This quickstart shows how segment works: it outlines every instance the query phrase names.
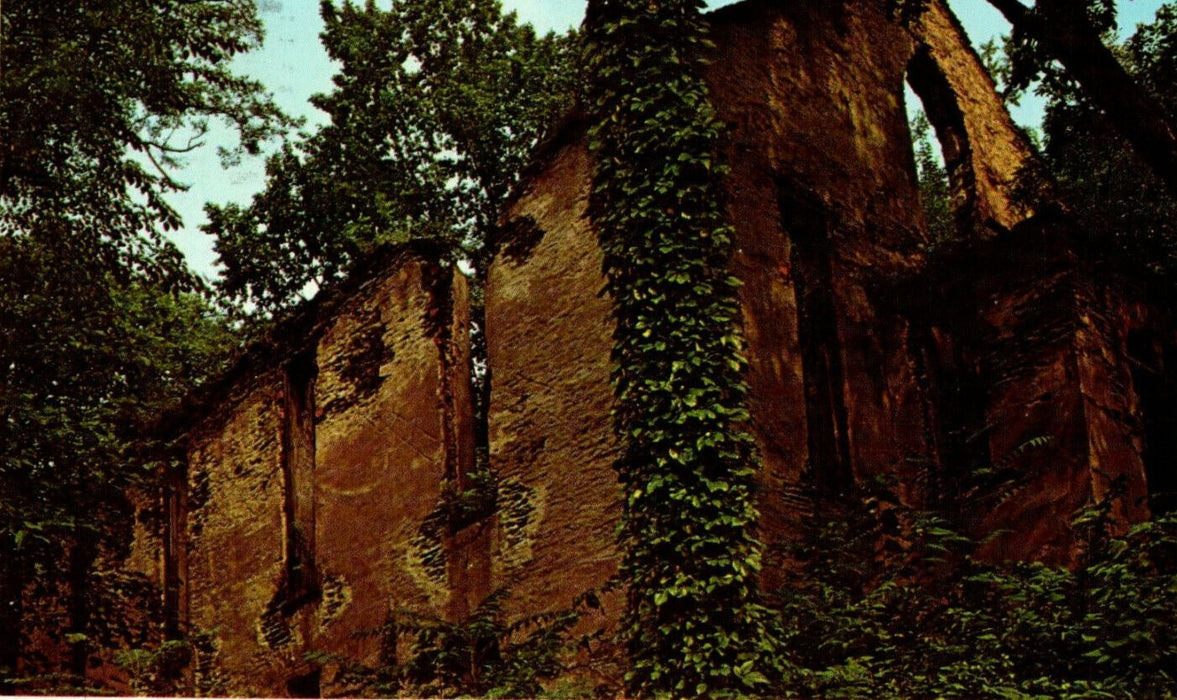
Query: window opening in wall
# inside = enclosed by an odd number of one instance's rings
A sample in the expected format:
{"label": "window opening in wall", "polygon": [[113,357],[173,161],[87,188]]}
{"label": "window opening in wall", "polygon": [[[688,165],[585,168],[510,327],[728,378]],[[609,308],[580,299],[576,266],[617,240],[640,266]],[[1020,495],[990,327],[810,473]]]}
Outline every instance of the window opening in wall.
{"label": "window opening in wall", "polygon": [[810,470],[819,489],[830,495],[846,492],[852,486],[847,414],[843,390],[843,370],[840,344],[838,339],[832,281],[829,218],[822,204],[802,199],[788,183],[778,183],[783,231],[791,242],[791,257],[798,311],[798,330],[804,376]]}
{"label": "window opening in wall", "polygon": [[285,372],[285,413],[282,464],[284,482],[285,558],[287,584],[286,606],[292,609],[318,594],[318,585],[315,560],[315,476],[314,385],[318,370],[313,348],[299,354],[286,365]]}
{"label": "window opening in wall", "polygon": [[[952,209],[948,178],[939,144],[933,136],[931,126],[924,111],[918,107],[909,111],[909,126],[912,142],[917,191],[928,234],[928,239],[932,244],[958,239]],[[908,104],[920,104],[912,92],[908,97]]]}
{"label": "window opening in wall", "polygon": [[988,388],[977,362],[965,349],[959,339],[939,329],[931,328],[924,338],[937,444],[942,470],[931,495],[934,503],[953,510],[963,508],[962,495],[975,484],[976,475],[986,473],[992,465],[986,416],[988,401]]}
{"label": "window opening in wall", "polygon": [[909,113],[916,170],[922,206],[928,226],[930,239],[936,243],[960,237],[961,233],[970,229],[976,205],[976,184],[971,162],[972,154],[964,124],[964,117],[953,91],[926,47],[921,47],[909,64],[907,77]]}
{"label": "window opening in wall", "polygon": [[1172,341],[1167,342],[1148,331],[1139,331],[1129,334],[1127,343],[1133,383],[1139,402],[1139,415],[1142,429],[1143,449],[1142,457],[1147,481],[1150,512],[1157,515],[1177,510],[1177,347]]}
{"label": "window opening in wall", "polygon": [[187,491],[187,468],[182,468],[164,482],[163,489],[164,525],[163,554],[164,624],[165,636],[169,639],[176,639],[180,637],[182,630],[183,603],[186,568],[181,562],[181,558],[186,556],[186,515],[184,509],[184,503]]}

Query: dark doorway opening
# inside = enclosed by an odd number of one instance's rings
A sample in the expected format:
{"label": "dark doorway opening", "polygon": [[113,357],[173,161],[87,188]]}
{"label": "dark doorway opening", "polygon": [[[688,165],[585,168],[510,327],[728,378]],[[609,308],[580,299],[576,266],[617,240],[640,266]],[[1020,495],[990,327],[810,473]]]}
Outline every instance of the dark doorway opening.
{"label": "dark doorway opening", "polygon": [[983,473],[992,466],[986,415],[989,399],[989,388],[977,358],[970,353],[961,339],[942,329],[930,328],[924,338],[934,420],[936,444],[941,466],[931,486],[931,500],[938,506],[958,513],[966,508],[962,498],[975,484],[976,475]]}
{"label": "dark doorway opening", "polygon": [[1177,375],[1177,348],[1171,340],[1167,341],[1150,332],[1138,331],[1129,334],[1127,341],[1133,383],[1138,399],[1143,441],[1142,459],[1145,467],[1150,511],[1154,516],[1177,510]]}

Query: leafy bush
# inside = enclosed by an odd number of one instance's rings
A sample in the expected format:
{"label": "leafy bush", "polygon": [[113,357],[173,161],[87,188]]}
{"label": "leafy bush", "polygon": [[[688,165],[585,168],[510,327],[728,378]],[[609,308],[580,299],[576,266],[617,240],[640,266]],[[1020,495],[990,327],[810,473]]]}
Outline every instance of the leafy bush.
{"label": "leafy bush", "polygon": [[[545,694],[545,683],[560,678],[563,682],[558,689],[561,695],[590,695],[593,689],[577,685],[572,678],[579,669],[571,661],[599,655],[602,633],[574,635],[574,629],[588,610],[601,608],[595,590],[580,595],[568,609],[532,615],[508,623],[502,607],[508,591],[501,589],[488,596],[469,616],[455,622],[409,612],[399,612],[384,626],[370,633],[382,637],[385,650],[385,664],[375,668],[345,664],[340,680],[358,695],[374,694],[378,696],[409,695],[427,697],[535,697]],[[338,662],[342,660],[321,655],[316,661]]]}
{"label": "leafy bush", "polygon": [[934,514],[907,511],[886,497],[866,496],[839,517],[810,523],[808,534],[793,552],[801,563],[794,580],[779,593],[781,661],[777,692],[786,697],[997,697],[1010,698],[1173,697],[1177,692],[1174,676],[1177,664],[1177,517],[1171,514],[1122,530],[1112,516],[1116,493],[1078,512],[1073,522],[1079,559],[1070,569],[1031,562],[986,562],[973,557],[977,543],[959,534]]}

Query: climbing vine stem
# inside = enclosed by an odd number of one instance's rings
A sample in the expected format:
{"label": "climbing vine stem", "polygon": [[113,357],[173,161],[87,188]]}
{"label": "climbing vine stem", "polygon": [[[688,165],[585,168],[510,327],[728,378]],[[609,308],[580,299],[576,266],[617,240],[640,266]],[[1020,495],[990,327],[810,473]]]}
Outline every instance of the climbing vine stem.
{"label": "climbing vine stem", "polygon": [[767,615],[757,599],[761,547],[755,536],[757,513],[754,504],[755,454],[751,437],[740,427],[746,423],[743,340],[739,323],[738,282],[728,270],[734,235],[723,206],[722,183],[725,171],[718,159],[719,127],[703,80],[709,43],[698,0],[592,0],[586,25],[587,107],[591,115],[590,145],[596,159],[590,214],[599,234],[614,320],[614,426],[624,450],[616,466],[625,496],[622,575],[629,589],[623,633],[630,660],[629,690],[636,695],[717,696],[763,692],[766,681],[758,661],[765,656]]}

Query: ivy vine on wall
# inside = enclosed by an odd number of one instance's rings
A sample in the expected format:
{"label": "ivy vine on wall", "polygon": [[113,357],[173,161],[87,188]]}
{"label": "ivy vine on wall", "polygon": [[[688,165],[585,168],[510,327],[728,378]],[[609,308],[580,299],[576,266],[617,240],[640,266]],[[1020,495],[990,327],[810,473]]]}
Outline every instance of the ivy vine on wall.
{"label": "ivy vine on wall", "polygon": [[748,421],[738,284],[727,268],[735,236],[723,206],[722,183],[725,170],[717,158],[720,132],[704,80],[708,39],[698,0],[594,0],[589,6],[586,64],[589,80],[586,102],[592,118],[590,145],[596,159],[590,215],[599,234],[614,320],[614,426],[624,450],[616,466],[624,492],[622,576],[629,589],[622,634],[630,657],[629,692],[638,695],[712,696],[764,692],[767,681],[758,668],[768,646],[767,615],[757,598],[761,546],[754,535],[758,516],[754,503],[755,453],[752,439],[740,426]]}

